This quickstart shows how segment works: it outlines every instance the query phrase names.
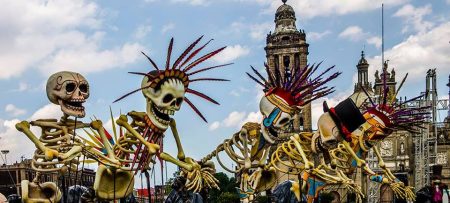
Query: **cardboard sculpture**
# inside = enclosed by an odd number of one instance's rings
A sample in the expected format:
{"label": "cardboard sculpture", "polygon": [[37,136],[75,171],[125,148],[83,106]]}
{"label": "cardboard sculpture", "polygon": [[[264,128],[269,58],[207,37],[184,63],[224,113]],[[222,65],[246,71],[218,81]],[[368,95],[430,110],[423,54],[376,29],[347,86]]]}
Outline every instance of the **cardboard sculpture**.
{"label": "cardboard sculpture", "polygon": [[[62,175],[69,171],[77,171],[78,158],[81,154],[82,150],[82,144],[80,140],[75,137],[75,130],[81,128],[89,127],[90,125],[76,120],[85,116],[85,109],[83,104],[89,97],[89,85],[87,81],[81,74],[73,72],[63,71],[54,74],[49,77],[46,88],[48,98],[51,102],[60,106],[63,114],[60,120],[49,118],[29,122],[25,121],[16,124],[16,129],[25,134],[34,144],[37,148],[33,156],[31,164],[32,169],[36,171],[36,175],[32,182],[25,180],[21,181],[22,191],[22,200],[29,203],[40,202],[58,202],[61,198],[61,192],[56,184],[52,182],[41,183],[40,177],[42,173],[48,173],[57,172]],[[40,127],[41,131],[39,138],[30,130],[30,126]]]}
{"label": "cardboard sculpture", "polygon": [[[320,64],[304,67],[297,67],[295,71],[291,74],[288,67],[285,73],[281,74],[279,67],[275,67],[274,72],[271,72],[267,64],[265,64],[266,71],[268,76],[266,80],[257,70],[252,67],[255,76],[247,73],[249,77],[255,81],[264,88],[265,95],[260,101],[260,111],[263,115],[263,120],[259,123],[247,123],[243,125],[240,131],[232,136],[231,139],[227,139],[202,160],[206,161],[216,157],[219,163],[226,170],[232,173],[238,173],[240,177],[240,197],[242,202],[249,202],[253,200],[255,194],[268,189],[272,188],[275,183],[276,179],[275,169],[267,162],[269,153],[272,147],[276,147],[277,143],[281,142],[293,135],[298,135],[294,132],[293,123],[293,119],[301,113],[302,107],[317,99],[333,92],[333,87],[328,87],[324,85],[331,80],[337,77],[341,73],[334,73],[327,77],[322,77],[327,73],[333,69],[333,67],[328,68],[316,77],[311,76],[318,70]],[[237,170],[229,169],[222,164],[218,154],[224,150],[228,157],[237,164]]]}
{"label": "cardboard sculpture", "polygon": [[[173,38],[170,42],[164,67],[160,68],[151,58],[144,54],[155,70],[143,73],[137,72],[129,72],[132,74],[142,76],[141,87],[119,98],[115,102],[119,101],[132,94],[141,91],[146,101],[146,112],[140,112],[132,111],[119,117],[116,122],[120,129],[118,133],[114,132],[115,139],[108,139],[108,133],[104,129],[101,122],[97,122],[93,127],[99,134],[92,133],[91,137],[101,137],[104,143],[90,143],[92,148],[98,150],[94,154],[103,154],[103,158],[97,172],[94,188],[97,196],[103,199],[110,200],[123,197],[130,193],[133,188],[133,175],[139,171],[143,172],[149,170],[156,161],[156,158],[173,163],[182,169],[181,175],[186,178],[186,188],[191,191],[197,192],[205,188],[217,187],[218,180],[214,178],[215,169],[213,162],[200,162],[185,155],[176,126],[176,121],[170,117],[180,110],[182,104],[186,103],[206,122],[205,118],[194,104],[187,98],[186,94],[197,96],[215,104],[219,103],[202,93],[190,88],[188,84],[201,81],[229,81],[224,79],[214,78],[193,78],[196,74],[229,65],[227,64],[195,69],[198,65],[222,51],[225,47],[221,48],[194,59],[206,46],[210,41],[199,47],[196,47],[203,37],[200,37],[186,48],[181,55],[172,63],[171,59],[173,44]],[[178,151],[176,158],[164,152],[162,147],[164,134],[170,126]]]}

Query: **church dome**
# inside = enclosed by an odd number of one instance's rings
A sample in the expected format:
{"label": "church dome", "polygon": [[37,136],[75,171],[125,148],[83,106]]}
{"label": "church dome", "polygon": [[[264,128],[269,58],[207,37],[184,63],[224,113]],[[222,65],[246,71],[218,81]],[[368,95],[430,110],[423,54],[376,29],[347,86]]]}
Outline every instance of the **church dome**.
{"label": "church dome", "polygon": [[362,91],[357,91],[352,94],[349,98],[352,99],[355,104],[359,107],[361,107],[364,103],[368,103],[369,101],[369,97],[374,98],[375,96],[373,92],[370,89],[366,91],[369,95],[369,96],[364,92]]}
{"label": "church dome", "polygon": [[277,9],[275,16],[275,21],[280,20],[286,19],[291,20],[296,20],[295,16],[295,12],[292,6],[288,5],[285,0],[283,0],[283,4]]}

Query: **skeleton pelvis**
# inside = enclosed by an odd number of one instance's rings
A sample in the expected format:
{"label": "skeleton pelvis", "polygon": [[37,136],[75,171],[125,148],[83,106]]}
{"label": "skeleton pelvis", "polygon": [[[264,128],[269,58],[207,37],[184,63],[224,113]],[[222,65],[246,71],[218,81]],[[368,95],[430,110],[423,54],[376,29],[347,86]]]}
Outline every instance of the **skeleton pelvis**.
{"label": "skeleton pelvis", "polygon": [[94,184],[94,189],[97,197],[101,199],[108,200],[118,199],[123,198],[129,195],[133,191],[134,185],[134,177],[133,172],[125,171],[119,169],[114,171],[110,169],[103,165],[100,165],[96,172],[96,176]]}
{"label": "skeleton pelvis", "polygon": [[22,193],[22,199],[24,203],[52,203],[59,202],[61,198],[61,193],[56,184],[52,182],[39,183],[39,186],[38,183],[31,182],[27,180],[23,180],[21,183]]}
{"label": "skeleton pelvis", "polygon": [[261,176],[260,180],[256,186],[256,188],[255,186],[256,191],[263,191],[271,189],[276,183],[276,174],[275,170],[263,170]]}

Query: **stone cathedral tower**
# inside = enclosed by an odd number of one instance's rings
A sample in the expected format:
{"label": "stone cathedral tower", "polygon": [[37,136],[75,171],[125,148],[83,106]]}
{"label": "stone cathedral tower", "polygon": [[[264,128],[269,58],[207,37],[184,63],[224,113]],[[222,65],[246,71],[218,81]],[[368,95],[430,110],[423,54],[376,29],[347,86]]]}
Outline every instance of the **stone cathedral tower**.
{"label": "stone cathedral tower", "polygon": [[[267,63],[271,71],[273,72],[275,67],[279,67],[281,73],[283,78],[285,73],[290,73],[298,71],[307,65],[308,48],[309,44],[306,41],[306,35],[304,30],[298,30],[296,26],[296,19],[294,10],[291,5],[286,4],[286,0],[282,0],[283,4],[277,9],[275,16],[275,31],[268,34],[267,36],[265,49],[266,53]],[[312,131],[311,116],[311,108],[310,104],[304,107],[301,117],[295,119],[294,125],[296,130],[307,131]]]}

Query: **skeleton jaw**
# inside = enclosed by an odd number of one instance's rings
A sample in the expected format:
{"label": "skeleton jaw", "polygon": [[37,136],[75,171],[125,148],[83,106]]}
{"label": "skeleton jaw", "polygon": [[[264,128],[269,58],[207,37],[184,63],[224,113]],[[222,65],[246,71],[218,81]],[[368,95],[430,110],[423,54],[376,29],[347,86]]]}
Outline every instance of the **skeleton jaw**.
{"label": "skeleton jaw", "polygon": [[278,128],[274,126],[267,127],[266,128],[262,122],[261,125],[261,130],[265,140],[274,145],[275,141],[279,141],[287,139],[289,139],[289,136],[293,129],[287,125],[282,128]]}
{"label": "skeleton jaw", "polygon": [[155,104],[150,101],[152,100],[148,100],[147,105],[147,114],[151,121],[155,126],[161,130],[165,131],[167,129],[170,122],[170,116],[168,115],[174,115],[175,111],[171,110],[164,110],[160,108],[158,108]]}
{"label": "skeleton jaw", "polygon": [[85,115],[85,109],[83,106],[84,101],[85,103],[85,99],[72,99],[67,101],[61,100],[63,99],[58,99],[58,102],[61,107],[61,110],[65,113],[70,116],[78,117],[79,118],[83,118]]}

